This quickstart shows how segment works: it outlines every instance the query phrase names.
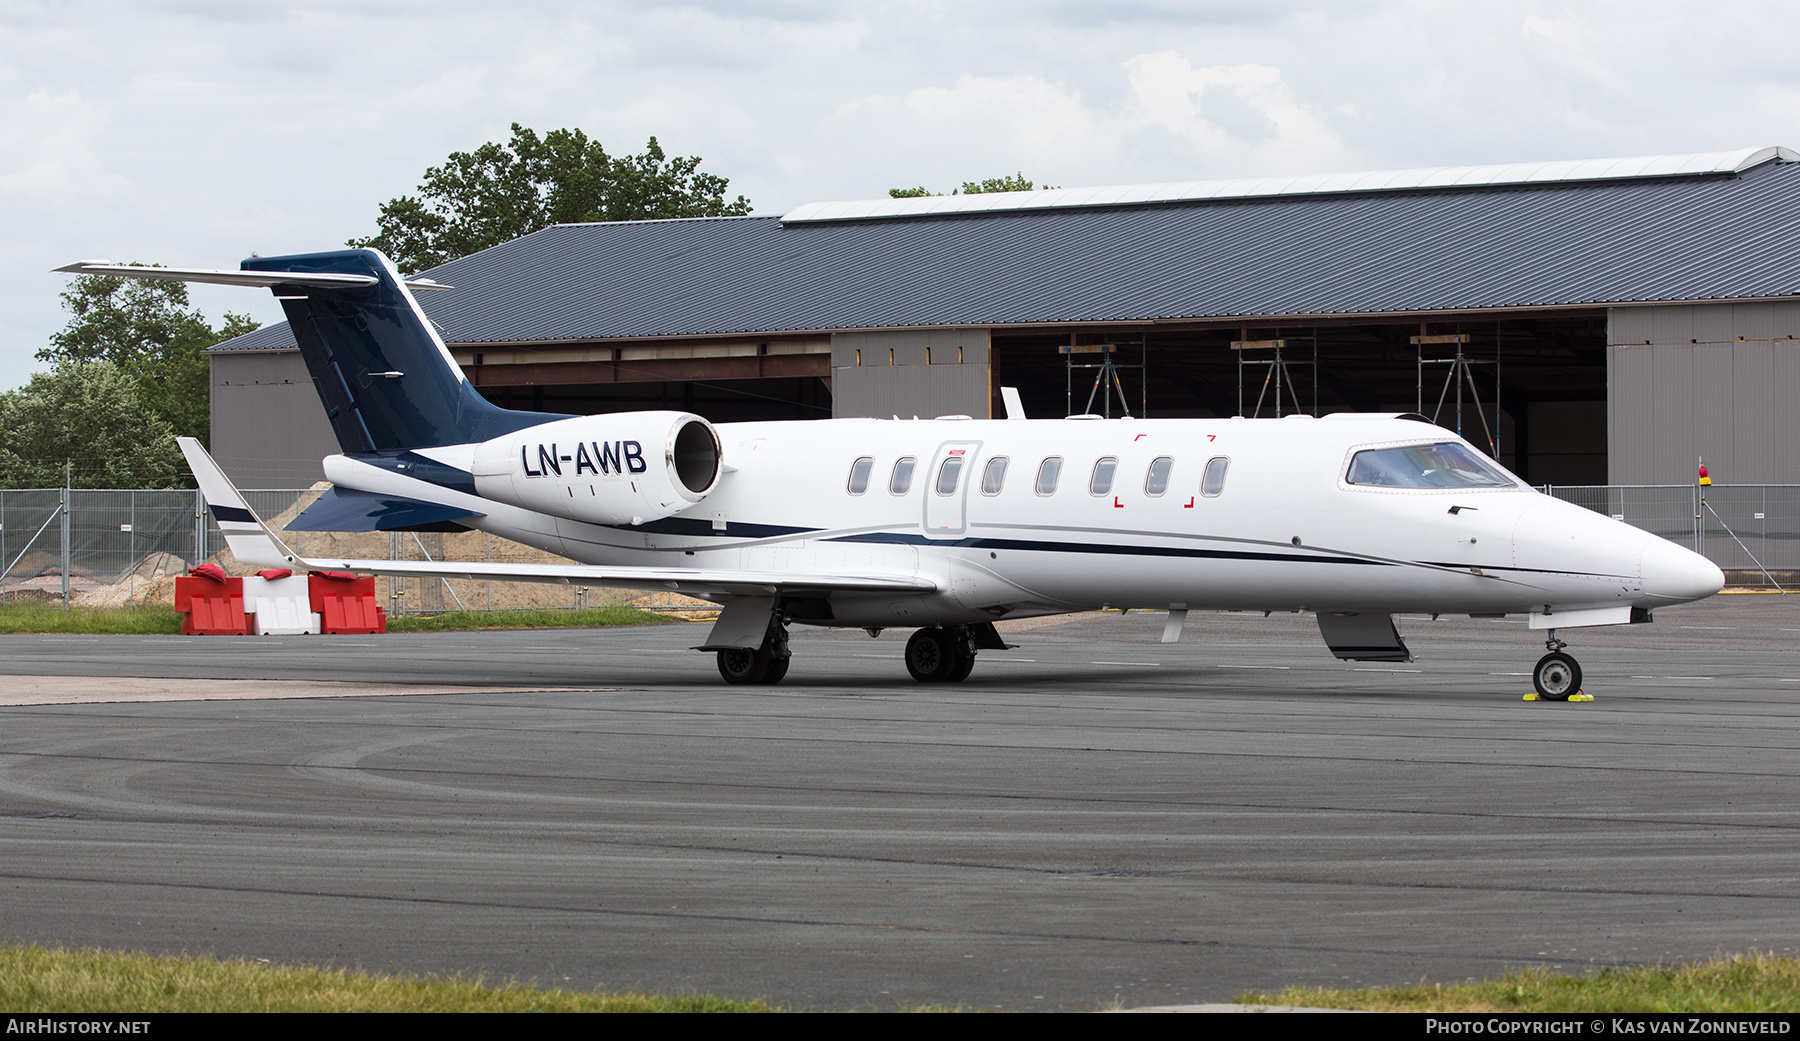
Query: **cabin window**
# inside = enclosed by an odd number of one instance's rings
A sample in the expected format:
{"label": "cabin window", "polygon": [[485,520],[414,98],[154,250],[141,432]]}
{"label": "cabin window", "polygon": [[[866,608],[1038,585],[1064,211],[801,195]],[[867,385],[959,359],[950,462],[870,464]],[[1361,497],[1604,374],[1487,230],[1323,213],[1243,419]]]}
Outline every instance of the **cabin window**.
{"label": "cabin window", "polygon": [[960,455],[953,455],[943,460],[936,484],[936,493],[940,496],[951,496],[957,491],[960,479],[960,474],[965,462],[965,457]]}
{"label": "cabin window", "polygon": [[1504,471],[1464,445],[1456,443],[1438,443],[1358,452],[1353,456],[1346,479],[1349,484],[1401,488],[1440,488],[1513,487],[1516,482]]}
{"label": "cabin window", "polygon": [[1164,495],[1168,488],[1172,466],[1172,457],[1161,457],[1156,459],[1151,463],[1146,477],[1145,490],[1146,496],[1157,497]]}
{"label": "cabin window", "polygon": [[991,496],[996,495],[1002,490],[1008,463],[1008,457],[997,457],[988,461],[984,469],[981,490],[982,494]]}
{"label": "cabin window", "polygon": [[1110,494],[1118,461],[1116,457],[1104,457],[1095,464],[1090,483],[1090,494],[1097,496],[1104,496]]}
{"label": "cabin window", "polygon": [[1059,457],[1051,457],[1044,459],[1039,468],[1035,484],[1036,495],[1044,496],[1053,495],[1057,488],[1063,460]]}
{"label": "cabin window", "polygon": [[1216,497],[1220,495],[1224,486],[1229,462],[1228,457],[1215,457],[1207,462],[1202,482],[1201,493],[1203,497]]}
{"label": "cabin window", "polygon": [[890,492],[894,495],[904,495],[909,493],[916,461],[915,457],[905,457],[898,460],[895,464],[890,482]]}
{"label": "cabin window", "polygon": [[850,495],[862,495],[867,489],[872,472],[874,461],[872,457],[861,457],[854,461],[851,469],[847,487]]}

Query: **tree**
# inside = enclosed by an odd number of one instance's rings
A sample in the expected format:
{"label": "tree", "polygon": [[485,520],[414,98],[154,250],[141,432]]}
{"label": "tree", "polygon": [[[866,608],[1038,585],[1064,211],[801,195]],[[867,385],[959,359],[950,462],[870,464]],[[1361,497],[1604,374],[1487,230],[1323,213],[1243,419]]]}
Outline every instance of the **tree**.
{"label": "tree", "polygon": [[180,282],[150,281],[102,276],[81,276],[61,294],[64,308],[72,314],[69,323],[35,356],[58,367],[103,360],[132,380],[138,401],[164,420],[178,434],[208,440],[210,421],[210,374],[205,350],[224,340],[258,329],[258,324],[246,316],[227,313],[216,330],[190,302],[186,285]]}
{"label": "tree", "polygon": [[[1022,172],[1014,175],[991,178],[980,181],[963,182],[960,189],[947,194],[978,194],[1034,190],[1034,182],[1023,177]],[[898,198],[929,197],[945,193],[935,193],[922,186],[910,188],[892,188],[888,190],[890,197]],[[1041,190],[1050,190],[1057,186],[1045,185]]]}
{"label": "tree", "polygon": [[139,398],[136,379],[106,360],[65,362],[49,372],[35,373],[25,387],[0,394],[0,487],[59,487],[63,485],[65,459],[71,463],[73,487],[106,488],[177,487],[187,485],[187,473],[171,427]]}
{"label": "tree", "polygon": [[614,157],[579,129],[558,129],[543,135],[515,123],[508,144],[486,143],[472,153],[453,152],[442,166],[428,168],[415,196],[398,197],[380,206],[377,235],[349,241],[349,246],[382,249],[405,271],[417,272],[556,224],[669,218],[746,215],[752,210],[750,201],[742,196],[726,201],[727,178],[697,171],[700,157],[668,157],[653,135],[642,154]]}

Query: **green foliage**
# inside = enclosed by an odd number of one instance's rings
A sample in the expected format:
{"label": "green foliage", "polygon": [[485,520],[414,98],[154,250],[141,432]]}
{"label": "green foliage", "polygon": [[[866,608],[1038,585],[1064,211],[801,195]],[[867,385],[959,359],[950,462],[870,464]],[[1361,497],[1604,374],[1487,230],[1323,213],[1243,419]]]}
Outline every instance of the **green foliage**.
{"label": "green foliage", "polygon": [[380,206],[377,235],[349,241],[349,246],[382,249],[403,271],[418,272],[555,224],[749,214],[752,204],[743,196],[726,201],[727,178],[697,171],[700,157],[668,157],[653,135],[642,154],[614,157],[580,130],[558,129],[543,135],[514,123],[508,144],[488,143],[470,153],[452,153],[443,165],[427,169],[416,196],[402,196]]}
{"label": "green foliage", "polygon": [[73,282],[61,295],[64,308],[71,314],[67,327],[52,336],[49,345],[37,352],[37,359],[57,366],[102,361],[125,373],[135,386],[138,401],[164,420],[176,433],[207,441],[210,427],[210,370],[205,350],[222,341],[255,330],[259,325],[245,316],[227,313],[221,326],[215,330],[190,303],[185,283],[84,275]]}
{"label": "green foliage", "polygon": [[297,1012],[771,1012],[766,1001],[743,1001],[714,995],[552,990],[511,982],[493,987],[477,980],[360,972],[353,969],[279,965],[199,955],[164,956],[86,949],[43,948],[33,945],[0,948],[0,1010],[16,1013]]}
{"label": "green foliage", "polygon": [[[1014,175],[991,178],[976,182],[963,182],[961,190],[963,194],[975,194],[1030,191],[1034,190],[1033,182],[1023,177],[1022,172]],[[1052,186],[1045,185],[1046,190]]]}
{"label": "green foliage", "polygon": [[[1037,190],[1031,180],[1024,178],[1021,172],[1014,175],[989,178],[984,180],[963,182],[960,189],[947,194],[978,194],[1027,191]],[[933,192],[922,186],[909,188],[890,188],[887,193],[894,198],[930,197],[945,194]],[[1057,186],[1044,185],[1041,190],[1050,190]]]}
{"label": "green foliage", "polygon": [[0,395],[0,487],[61,487],[66,459],[72,462],[72,486],[84,488],[159,488],[187,486],[188,475],[169,423],[142,402],[135,377],[106,360],[64,362],[48,373],[35,373],[26,387]]}

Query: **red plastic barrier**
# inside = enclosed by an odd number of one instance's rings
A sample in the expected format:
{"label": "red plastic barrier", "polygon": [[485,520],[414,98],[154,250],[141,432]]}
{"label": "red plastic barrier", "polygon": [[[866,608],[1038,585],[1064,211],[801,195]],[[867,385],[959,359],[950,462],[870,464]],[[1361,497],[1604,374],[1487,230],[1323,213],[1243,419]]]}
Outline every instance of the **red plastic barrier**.
{"label": "red plastic barrier", "polygon": [[248,635],[249,623],[244,612],[242,579],[228,578],[221,581],[210,576],[200,577],[177,576],[175,598],[176,610],[183,615],[182,633],[188,635]]}
{"label": "red plastic barrier", "polygon": [[314,572],[309,574],[308,589],[311,609],[321,614],[321,632],[326,634],[343,633],[386,633],[385,611],[379,606],[374,589],[374,578],[349,576],[334,572]]}

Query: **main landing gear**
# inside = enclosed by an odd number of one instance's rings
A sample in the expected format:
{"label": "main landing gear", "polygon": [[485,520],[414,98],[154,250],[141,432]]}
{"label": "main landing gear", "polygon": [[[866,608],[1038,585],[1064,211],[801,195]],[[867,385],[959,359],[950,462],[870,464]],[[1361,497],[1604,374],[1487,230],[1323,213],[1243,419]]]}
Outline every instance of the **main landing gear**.
{"label": "main landing gear", "polygon": [[[1008,648],[991,623],[972,625],[933,626],[917,630],[907,642],[904,656],[907,669],[915,680],[928,683],[961,682],[971,674],[978,649],[1004,649]],[[789,636],[783,615],[777,612],[772,614],[762,643],[756,648],[730,647],[716,651],[718,671],[724,680],[731,685],[776,684],[786,676],[790,663]],[[880,629],[870,629],[871,636],[879,633]]]}
{"label": "main landing gear", "polygon": [[1562,652],[1567,645],[1556,637],[1556,629],[1549,629],[1546,644],[1548,652],[1537,663],[1532,674],[1534,686],[1539,697],[1544,700],[1555,701],[1566,701],[1581,690],[1582,673],[1579,665],[1573,657]]}
{"label": "main landing gear", "polygon": [[779,683],[787,674],[791,659],[788,632],[778,613],[771,618],[769,629],[761,645],[755,649],[737,648],[717,651],[717,663],[720,674],[729,684],[738,685],[764,684],[769,685]]}
{"label": "main landing gear", "polygon": [[908,642],[905,653],[906,666],[914,679],[920,682],[961,682],[971,674],[977,650],[977,641],[969,626],[925,627],[915,632]]}

